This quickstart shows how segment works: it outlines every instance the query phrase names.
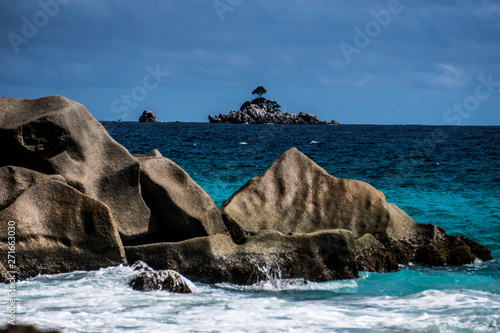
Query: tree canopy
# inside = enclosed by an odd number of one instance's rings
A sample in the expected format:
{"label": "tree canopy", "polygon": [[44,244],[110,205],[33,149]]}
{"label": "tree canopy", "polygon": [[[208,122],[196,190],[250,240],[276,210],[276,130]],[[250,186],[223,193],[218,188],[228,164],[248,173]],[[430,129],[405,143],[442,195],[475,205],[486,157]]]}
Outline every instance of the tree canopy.
{"label": "tree canopy", "polygon": [[282,111],[279,109],[282,107],[275,101],[271,101],[269,100],[268,102],[274,110],[278,111]]}
{"label": "tree canopy", "polygon": [[258,95],[258,98],[253,99],[251,103],[252,104],[257,104],[261,106],[266,103],[270,105],[273,110],[282,112],[281,111],[281,106],[275,101],[265,99],[267,98],[262,97],[262,95],[267,93],[267,90],[262,86],[258,86],[257,88],[253,90],[252,94],[254,95]]}
{"label": "tree canopy", "polygon": [[259,86],[251,93],[254,95],[258,95],[260,99],[262,96],[262,95],[267,93],[267,91],[263,86]]}

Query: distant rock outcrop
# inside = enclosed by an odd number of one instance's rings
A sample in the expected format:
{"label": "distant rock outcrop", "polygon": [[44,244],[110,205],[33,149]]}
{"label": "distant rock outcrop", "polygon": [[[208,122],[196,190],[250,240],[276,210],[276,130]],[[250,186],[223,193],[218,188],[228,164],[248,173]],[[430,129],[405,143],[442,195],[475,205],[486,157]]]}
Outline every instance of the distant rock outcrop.
{"label": "distant rock outcrop", "polygon": [[156,122],[156,117],[153,111],[147,110],[145,110],[142,114],[139,119],[139,122]]}
{"label": "distant rock outcrop", "polygon": [[[246,102],[241,106],[240,110],[234,110],[226,115],[222,113],[218,116],[209,115],[209,119],[210,123],[238,123],[261,124],[297,124],[320,125],[325,125],[330,123],[318,120],[315,114],[301,112],[298,114],[287,114],[277,110],[273,109],[272,105],[266,100],[262,98],[250,102]],[[335,121],[332,121],[331,124],[339,124]]]}

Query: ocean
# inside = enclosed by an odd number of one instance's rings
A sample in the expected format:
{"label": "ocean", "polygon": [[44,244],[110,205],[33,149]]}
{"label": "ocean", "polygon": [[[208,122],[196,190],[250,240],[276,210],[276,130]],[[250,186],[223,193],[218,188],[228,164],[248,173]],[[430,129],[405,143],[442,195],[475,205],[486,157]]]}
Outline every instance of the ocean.
{"label": "ocean", "polygon": [[[192,284],[193,294],[171,294],[163,291],[141,292],[132,290],[127,284],[135,273],[130,267],[109,267],[98,271],[39,276],[17,284],[17,323],[33,323],[44,329],[56,327],[69,332],[500,332],[500,126],[478,126],[351,125],[329,126],[216,124],[200,123],[150,123],[102,122],[110,135],[134,155],[156,149],[180,166],[220,205],[251,178],[260,174],[283,152],[295,146],[333,176],[365,181],[382,191],[389,201],[399,206],[418,222],[438,225],[451,234],[463,235],[489,247],[495,260],[458,267],[444,267],[432,268],[411,264],[394,273],[385,274],[361,272],[359,279],[304,284],[273,277],[252,286]],[[1,285],[0,302],[8,305],[8,285]]]}

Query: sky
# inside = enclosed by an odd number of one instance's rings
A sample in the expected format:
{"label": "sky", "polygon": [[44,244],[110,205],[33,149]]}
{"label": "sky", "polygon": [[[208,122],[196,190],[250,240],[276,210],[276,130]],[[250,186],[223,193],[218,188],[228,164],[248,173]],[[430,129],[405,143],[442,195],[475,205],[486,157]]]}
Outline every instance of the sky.
{"label": "sky", "polygon": [[99,120],[137,121],[143,110],[152,110],[159,121],[208,122],[208,114],[228,113],[254,97],[251,93],[260,84],[267,89],[266,98],[279,102],[284,113],[310,112],[327,121],[336,120],[343,124],[500,125],[500,0],[455,1],[433,0],[334,1],[330,0],[66,0],[0,0],[0,96],[20,98],[37,98],[49,95],[61,95],[81,103]]}

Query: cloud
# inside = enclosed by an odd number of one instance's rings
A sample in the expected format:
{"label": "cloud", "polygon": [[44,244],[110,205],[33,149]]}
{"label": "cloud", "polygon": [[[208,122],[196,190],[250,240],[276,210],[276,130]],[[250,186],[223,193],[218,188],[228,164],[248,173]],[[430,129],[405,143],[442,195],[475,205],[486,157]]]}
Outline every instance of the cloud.
{"label": "cloud", "polygon": [[[373,104],[386,105],[384,97],[376,92],[405,89],[408,95],[419,89],[431,95],[433,91],[445,89],[466,95],[479,74],[500,76],[498,57],[500,53],[500,3],[493,0],[464,1],[426,0],[414,1],[400,0],[405,10],[392,18],[390,23],[347,63],[339,47],[340,42],[353,43],[355,25],[364,29],[366,23],[374,19],[370,12],[386,9],[388,1],[357,2],[309,1],[303,0],[243,1],[231,11],[225,12],[222,23],[211,1],[184,0],[180,1],[71,1],[33,38],[15,54],[6,36],[7,32],[21,33],[23,15],[29,18],[41,8],[36,1],[0,0],[0,89],[17,92],[28,87],[50,91],[70,89],[78,96],[78,91],[94,89],[97,94],[113,90],[126,91],[138,84],[145,74],[145,66],[157,66],[172,73],[160,88],[166,90],[178,89],[195,94],[217,90],[220,96],[233,93],[231,89],[253,89],[255,84],[280,87],[282,106],[287,104],[286,99],[297,100],[293,92],[300,88],[323,89],[333,94],[337,91],[361,90],[372,95]],[[337,96],[339,104],[356,108],[361,98],[349,98],[343,93]],[[189,100],[190,109],[205,108],[201,101]],[[435,94],[434,104],[442,104],[442,94]],[[175,107],[182,109],[187,97]],[[317,106],[330,101],[318,99]],[[115,96],[102,96],[106,101]],[[222,104],[217,112],[225,111]],[[432,109],[432,100],[427,103]]]}
{"label": "cloud", "polygon": [[435,67],[438,69],[434,72],[428,73],[418,73],[417,76],[421,82],[430,87],[436,88],[451,89],[455,89],[464,88],[468,86],[471,81],[471,77],[465,73],[462,69],[456,67],[450,64],[437,64]]}

